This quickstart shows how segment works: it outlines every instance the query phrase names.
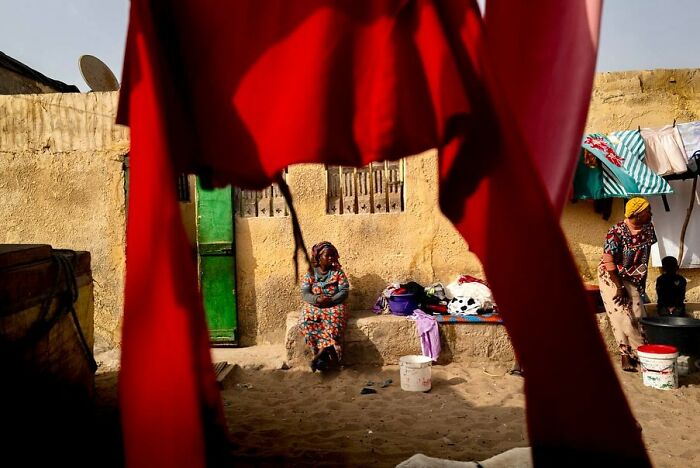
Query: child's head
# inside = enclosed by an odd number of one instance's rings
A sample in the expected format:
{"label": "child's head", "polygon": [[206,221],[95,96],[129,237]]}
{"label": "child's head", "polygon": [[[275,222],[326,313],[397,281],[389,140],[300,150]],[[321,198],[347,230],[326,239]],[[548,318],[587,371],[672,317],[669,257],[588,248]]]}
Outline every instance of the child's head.
{"label": "child's head", "polygon": [[664,273],[670,274],[674,274],[678,271],[679,267],[678,263],[676,258],[672,256],[666,256],[661,261],[662,265],[662,269]]}

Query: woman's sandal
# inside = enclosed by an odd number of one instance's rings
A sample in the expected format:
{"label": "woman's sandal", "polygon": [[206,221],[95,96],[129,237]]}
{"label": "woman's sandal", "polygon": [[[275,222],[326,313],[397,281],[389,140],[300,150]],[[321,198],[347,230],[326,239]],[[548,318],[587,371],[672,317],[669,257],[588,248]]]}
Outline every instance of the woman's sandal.
{"label": "woman's sandal", "polygon": [[325,359],[321,358],[319,359],[318,359],[315,365],[316,369],[317,370],[321,372],[328,370],[328,363]]}
{"label": "woman's sandal", "polygon": [[312,371],[313,372],[325,370],[322,368],[324,364],[323,361],[323,354],[319,354],[319,355],[313,358],[310,363],[310,367]]}
{"label": "woman's sandal", "polygon": [[328,353],[325,349],[318,355],[312,359],[310,365],[312,372],[320,371],[321,372],[328,370]]}
{"label": "woman's sandal", "polygon": [[622,355],[621,360],[621,366],[623,371],[628,372],[637,372],[637,360],[631,357],[626,355]]}
{"label": "woman's sandal", "polygon": [[519,363],[520,362],[515,361],[513,369],[512,369],[507,373],[510,375],[518,376],[520,377],[524,377],[524,371]]}

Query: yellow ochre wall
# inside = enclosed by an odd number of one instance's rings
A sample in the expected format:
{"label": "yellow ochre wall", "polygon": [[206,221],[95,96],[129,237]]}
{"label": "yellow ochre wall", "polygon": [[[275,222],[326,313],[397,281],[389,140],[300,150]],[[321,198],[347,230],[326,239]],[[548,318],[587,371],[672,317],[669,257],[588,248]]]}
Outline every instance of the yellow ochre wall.
{"label": "yellow ochre wall", "polygon": [[[324,167],[319,165],[296,165],[289,168],[287,180],[291,188],[307,247],[322,240],[329,240],[338,247],[343,267],[350,279],[352,287],[350,306],[355,309],[368,309],[388,282],[413,280],[425,285],[438,281],[448,284],[459,273],[483,276],[480,263],[453,227],[440,212],[437,203],[437,159],[434,150],[405,159],[405,212],[395,214],[327,215],[325,206],[326,180]],[[240,340],[242,345],[283,341],[286,314],[301,307],[301,301],[292,266],[293,241],[290,218],[236,218],[237,285]],[[700,72],[696,70],[655,70],[653,71],[605,73],[597,75],[586,131],[607,132],[634,128],[638,125],[656,127],[672,123],[675,117],[680,122],[700,120]],[[562,218],[562,226],[584,281],[596,283],[595,271],[601,252],[603,239],[609,227],[622,218],[622,202],[616,199],[610,221],[593,212],[591,202],[568,203]],[[687,301],[700,302],[700,271],[681,270],[689,280]],[[652,267],[648,283],[652,286],[659,271]],[[543,287],[532,275],[533,287]],[[654,299],[654,287],[649,287],[650,297]]]}
{"label": "yellow ochre wall", "polygon": [[[329,240],[339,249],[341,263],[351,282],[352,290],[349,303],[352,308],[368,309],[388,282],[413,280],[426,285],[435,281],[449,282],[457,272],[481,275],[481,267],[475,256],[468,251],[466,244],[437,208],[437,159],[433,151],[405,159],[405,211],[400,213],[341,215],[326,215],[325,168],[319,165],[297,165],[289,167],[287,180],[294,197],[294,203],[308,248],[321,240]],[[282,341],[286,314],[301,307],[299,288],[295,283],[292,262],[293,243],[290,218],[236,218],[237,285],[239,320],[242,344]]]}
{"label": "yellow ochre wall", "polygon": [[[660,70],[605,73],[596,75],[586,131],[604,133],[641,127],[659,127],[672,124],[675,118],[677,122],[700,121],[700,69]],[[582,201],[567,206],[562,217],[562,226],[569,241],[570,248],[584,280],[588,282],[597,282],[596,269],[600,256],[604,236],[611,225],[622,219],[624,209],[622,200],[615,200],[610,220],[606,221],[593,211],[592,202]],[[700,269],[683,269],[679,272],[688,279],[686,301],[691,302],[700,302]],[[660,272],[659,268],[651,267],[647,283],[647,291],[651,299],[655,301],[654,283]],[[700,216],[697,203],[692,216]]]}
{"label": "yellow ochre wall", "polygon": [[[95,338],[118,344],[122,314],[126,210],[125,206],[123,162],[129,148],[129,130],[113,124],[118,93],[62,94],[0,96],[0,212],[5,224],[0,241],[7,243],[48,243],[56,247],[91,251],[95,289]],[[481,265],[437,207],[437,163],[434,151],[405,159],[405,211],[399,214],[325,215],[325,171],[321,165],[300,165],[289,167],[288,179],[308,247],[321,240],[330,240],[339,247],[342,263],[352,282],[351,307],[368,309],[388,281],[449,282],[459,273],[482,275]],[[293,242],[289,218],[236,218],[237,290],[242,345],[283,341],[286,312],[299,309],[301,303],[291,264]],[[606,132],[645,126],[656,126],[700,119],[700,70],[658,70],[598,74],[586,131]],[[612,223],[622,216],[621,202],[616,201],[610,221],[602,220],[587,202],[567,205],[561,222],[582,275],[585,281],[593,281],[604,234]],[[682,270],[689,281],[687,300],[700,302],[700,272]],[[658,273],[653,267],[648,283],[652,284]]]}
{"label": "yellow ochre wall", "polygon": [[0,232],[0,243],[49,244],[56,248],[90,251],[94,284],[94,305],[95,337],[98,342],[113,344],[119,343],[123,301],[125,258],[126,197],[123,162],[129,150],[129,133],[127,128],[114,124],[118,94],[114,93],[79,93],[0,96],[0,217],[4,226]]}

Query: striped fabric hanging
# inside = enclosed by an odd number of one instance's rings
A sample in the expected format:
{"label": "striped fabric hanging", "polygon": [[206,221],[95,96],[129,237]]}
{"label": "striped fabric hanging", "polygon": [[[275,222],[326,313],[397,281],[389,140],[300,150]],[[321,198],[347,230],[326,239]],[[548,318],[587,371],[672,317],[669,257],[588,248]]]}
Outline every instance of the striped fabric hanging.
{"label": "striped fabric hanging", "polygon": [[627,130],[610,133],[607,137],[612,144],[615,151],[622,161],[622,169],[633,178],[638,187],[638,191],[632,192],[624,188],[618,179],[606,165],[602,164],[603,174],[603,194],[607,197],[618,197],[625,198],[636,195],[655,195],[668,194],[673,192],[672,188],[664,179],[653,172],[645,163],[645,149],[643,140],[638,130]]}

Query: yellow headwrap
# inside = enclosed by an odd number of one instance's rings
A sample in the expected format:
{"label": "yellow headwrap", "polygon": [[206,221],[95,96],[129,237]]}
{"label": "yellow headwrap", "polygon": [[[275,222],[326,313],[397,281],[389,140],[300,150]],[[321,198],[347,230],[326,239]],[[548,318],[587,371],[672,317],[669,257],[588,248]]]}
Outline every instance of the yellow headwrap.
{"label": "yellow headwrap", "polygon": [[649,206],[649,202],[645,199],[640,197],[635,197],[630,199],[625,206],[625,217],[628,218],[632,216],[640,213],[645,210]]}

